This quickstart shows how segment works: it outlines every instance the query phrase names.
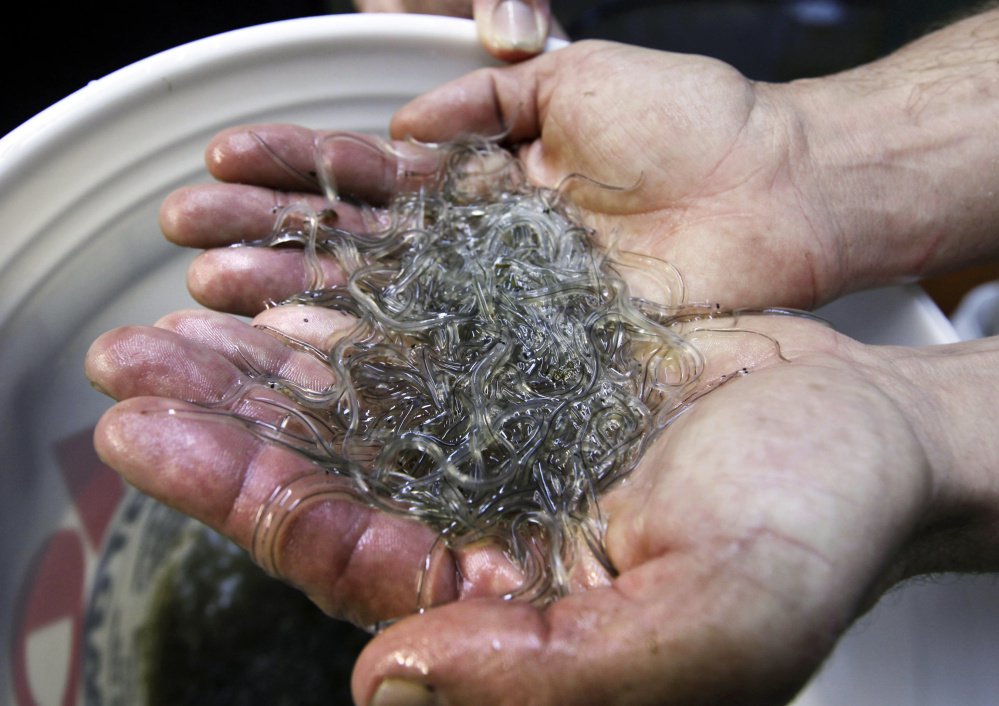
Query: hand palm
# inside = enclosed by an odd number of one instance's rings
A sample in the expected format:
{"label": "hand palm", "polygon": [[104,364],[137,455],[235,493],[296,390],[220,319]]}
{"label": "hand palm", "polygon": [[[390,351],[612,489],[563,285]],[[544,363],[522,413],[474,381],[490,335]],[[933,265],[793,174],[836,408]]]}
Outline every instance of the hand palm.
{"label": "hand palm", "polygon": [[[570,180],[564,186],[586,220],[620,248],[662,258],[676,265],[686,281],[689,298],[733,307],[786,305],[808,308],[841,293],[836,277],[844,255],[825,243],[829,236],[812,224],[826,221],[805,211],[796,172],[803,150],[794,107],[785,95],[746,80],[732,68],[713,60],[598,43],[583,43],[492,74],[477,74],[403,108],[393,121],[393,134],[435,141],[474,131],[489,135],[502,131],[523,144],[522,156],[529,178],[551,187],[575,173],[618,189],[608,190],[584,180]],[[273,207],[294,198],[286,193],[315,187],[307,178],[293,176],[288,167],[302,175],[315,171],[314,144],[318,133],[300,128],[273,125],[234,129],[219,136],[208,149],[209,168],[219,178],[232,183],[177,191],[165,204],[162,217],[165,234],[181,245],[211,248],[239,240],[266,236],[273,223]],[[189,285],[196,299],[214,308],[254,314],[265,302],[303,289],[305,277],[299,264],[282,255],[212,250],[193,266]],[[368,198],[384,198],[397,166],[368,156],[355,165],[342,158],[336,165],[341,186]],[[328,262],[325,269],[336,278],[336,266]]]}
{"label": "hand palm", "polygon": [[[496,548],[473,547],[436,562],[430,585],[431,603],[447,604],[396,625],[371,643],[357,669],[361,692],[386,671],[430,679],[438,685],[461,679],[463,699],[495,701],[496,673],[488,658],[492,645],[501,645],[507,660],[528,665],[521,678],[503,688],[509,703],[527,703],[547,693],[554,703],[610,702],[623,674],[645,682],[641,703],[735,693],[775,699],[789,695],[821,658],[867,597],[856,592],[884,580],[895,548],[907,529],[919,485],[891,470],[919,466],[918,447],[908,436],[881,437],[882,412],[891,408],[881,390],[857,370],[867,350],[810,321],[760,318],[747,327],[778,337],[790,362],[775,362],[768,338],[763,346],[732,346],[729,334],[708,335],[717,369],[756,368],[704,397],[656,442],[633,475],[604,498],[609,556],[620,573],[613,581],[599,571],[580,574],[576,592],[544,610],[496,598],[518,581],[515,570]],[[115,398],[129,399],[109,413],[96,432],[100,454],[140,488],[218,528],[244,546],[251,546],[258,513],[275,489],[314,471],[291,452],[265,445],[243,429],[203,417],[165,414],[187,406],[173,397],[203,402],[223,397],[250,363],[295,379],[320,382],[325,373],[306,356],[290,352],[265,333],[217,313],[189,312],[170,316],[156,328],[127,328],[100,338],[88,358],[88,374]],[[375,512],[333,495],[293,515],[276,548],[274,567],[329,612],[365,624],[405,614],[415,608],[415,587],[434,534],[406,519]],[[267,311],[260,320],[289,329],[302,328],[301,313],[289,308]],[[319,315],[310,331],[317,341],[343,322]],[[882,509],[886,492],[896,498],[892,515]],[[429,665],[429,675],[414,674],[414,663]]]}
{"label": "hand palm", "polygon": [[687,280],[694,299],[717,301],[726,306],[788,305],[809,308],[840,294],[836,280],[839,254],[828,247],[829,235],[814,225],[824,221],[808,211],[800,192],[806,144],[798,111],[788,88],[750,82],[727,64],[703,57],[650,51],[614,44],[585,41],[525,64],[470,76],[423,97],[400,111],[393,123],[393,134],[437,141],[471,129],[490,135],[505,130],[514,142],[526,142],[521,154],[531,178],[550,187],[572,173],[624,190],[602,190],[578,181],[570,186],[572,198],[601,233],[620,238],[620,247],[658,256],[675,264]]}
{"label": "hand palm", "polygon": [[[762,361],[749,375],[732,380],[701,400],[657,441],[632,475],[604,498],[608,553],[619,574],[609,583],[602,576],[544,611],[496,602],[452,605],[402,623],[371,646],[357,667],[363,685],[386,673],[428,678],[398,664],[419,657],[430,665],[430,683],[459,686],[448,692],[459,703],[785,703],[811,674],[849,623],[904,572],[896,552],[908,535],[928,488],[926,476],[912,476],[912,468],[927,468],[920,446],[881,387],[861,373],[870,351],[812,323],[798,320],[749,325],[777,336],[791,362]],[[520,670],[514,679],[498,676],[481,634],[510,650],[505,658]],[[720,343],[714,360],[744,363],[743,355]]]}

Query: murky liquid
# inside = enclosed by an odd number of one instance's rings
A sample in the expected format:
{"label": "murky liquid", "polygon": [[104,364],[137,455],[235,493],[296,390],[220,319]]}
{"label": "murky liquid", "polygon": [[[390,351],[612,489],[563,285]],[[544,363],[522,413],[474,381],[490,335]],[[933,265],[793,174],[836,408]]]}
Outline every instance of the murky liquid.
{"label": "murky liquid", "polygon": [[352,664],[370,636],[362,630],[323,615],[302,593],[266,575],[239,549],[210,530],[199,530],[190,547],[163,571],[154,592],[149,615],[139,634],[145,698],[147,706],[173,706],[184,704],[259,706],[352,705],[349,688]]}

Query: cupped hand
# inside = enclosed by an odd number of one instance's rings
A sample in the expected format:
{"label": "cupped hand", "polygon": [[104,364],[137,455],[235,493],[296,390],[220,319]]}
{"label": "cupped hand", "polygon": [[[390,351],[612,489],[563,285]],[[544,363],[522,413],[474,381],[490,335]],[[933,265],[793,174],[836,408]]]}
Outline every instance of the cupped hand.
{"label": "cupped hand", "polygon": [[[810,171],[805,130],[791,87],[754,84],[726,64],[706,58],[644,50],[615,44],[584,42],[511,67],[478,71],[413,101],[396,114],[391,131],[398,140],[442,141],[469,134],[500,135],[520,149],[529,179],[552,188],[574,173],[588,179],[570,179],[562,186],[587,222],[620,248],[657,256],[674,263],[687,282],[689,299],[736,307],[783,305],[811,308],[859,285],[848,278],[855,249],[843,246]],[[273,206],[316,188],[308,179],[292,177],[289,166],[303,175],[315,170],[314,144],[319,132],[290,126],[266,125],[231,129],[216,137],[208,150],[208,168],[220,180],[237,183],[191,188],[174,194],[163,207],[163,227],[169,238],[181,244],[209,248],[265,234],[273,222]],[[260,274],[281,272],[283,255],[252,256],[236,251],[215,251],[192,269],[191,292],[210,307],[255,313],[263,300],[302,289],[301,276],[289,272],[284,280]],[[339,157],[335,166],[347,189],[369,198],[386,197],[401,170],[368,154]]]}
{"label": "cupped hand", "polygon": [[505,61],[516,61],[531,57],[541,52],[550,33],[554,36],[565,37],[565,32],[551,19],[550,4],[547,0],[354,0],[355,7],[361,12],[408,12],[424,14],[434,14],[475,19],[478,33],[483,45],[496,57]]}
{"label": "cupped hand", "polygon": [[[905,558],[933,493],[931,473],[919,440],[902,412],[886,351],[860,345],[811,320],[753,316],[734,323],[714,323],[722,332],[690,332],[711,360],[706,379],[749,366],[751,373],[731,379],[698,401],[656,440],[635,471],[600,501],[607,522],[606,549],[618,575],[583,570],[569,595],[544,608],[499,598],[520,580],[516,570],[496,547],[474,545],[435,557],[424,591],[431,610],[402,619],[373,638],[356,667],[353,688],[358,704],[782,704],[802,685],[853,618],[907,570]],[[291,513],[263,556],[253,537],[278,491],[317,475],[308,461],[196,406],[225,398],[254,371],[271,372],[316,388],[330,383],[329,369],[262,330],[220,313],[193,311],[170,315],[153,327],[130,327],[110,332],[95,342],[87,358],[87,373],[98,387],[120,401],[99,423],[95,439],[101,457],[136,486],[227,534],[275,573],[298,586],[328,613],[366,625],[411,614],[416,606],[416,588],[435,534],[408,518],[373,510],[343,494],[336,483]],[[256,320],[318,345],[328,344],[349,323],[343,315],[290,305],[267,310]],[[274,422],[272,409],[249,401],[236,411]]]}

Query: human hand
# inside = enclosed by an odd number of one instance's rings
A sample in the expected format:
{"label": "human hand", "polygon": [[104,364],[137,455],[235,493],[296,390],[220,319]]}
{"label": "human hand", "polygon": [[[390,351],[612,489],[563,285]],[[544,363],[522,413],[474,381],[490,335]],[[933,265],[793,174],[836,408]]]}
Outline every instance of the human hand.
{"label": "human hand", "polygon": [[[700,334],[699,340],[716,370],[754,369],[709,393],[661,435],[634,472],[600,501],[607,520],[606,549],[619,575],[585,571],[569,595],[546,608],[497,598],[517,581],[516,571],[496,548],[471,546],[437,560],[429,585],[430,611],[401,620],[374,638],[355,667],[354,694],[359,704],[444,703],[452,704],[783,703],[801,686],[852,619],[897,579],[915,572],[963,568],[956,546],[967,533],[970,501],[995,507],[995,492],[959,482],[939,435],[944,426],[933,383],[954,378],[954,369],[933,377],[919,352],[861,346],[810,320],[760,316],[739,324],[767,335]],[[151,327],[131,327],[109,333],[93,344],[86,373],[120,403],[101,420],[95,437],[101,457],[140,489],[220,530],[244,547],[252,547],[259,516],[276,490],[316,471],[301,456],[262,441],[244,428],[183,410],[224,397],[253,367],[318,387],[330,381],[329,369],[242,322],[211,312],[180,312]],[[409,613],[416,607],[416,584],[435,533],[403,517],[378,512],[333,493],[291,514],[266,563],[330,613],[366,625]],[[344,326],[343,316],[312,308],[278,307],[256,320],[321,345]],[[965,541],[981,569],[983,542]],[[766,335],[780,340],[782,362]],[[946,361],[966,360],[948,349]],[[241,412],[267,414],[249,404]]]}
{"label": "human hand", "polygon": [[[851,269],[854,250],[842,248],[837,219],[817,191],[798,108],[788,88],[751,83],[726,64],[701,57],[662,53],[606,43],[581,43],[512,67],[475,73],[413,102],[398,113],[392,125],[393,135],[435,141],[469,133],[504,134],[511,143],[520,144],[528,178],[550,187],[575,172],[624,190],[610,191],[577,181],[568,184],[570,197],[597,231],[615,237],[620,248],[656,255],[674,263],[685,278],[690,299],[732,306],[814,306],[858,285]],[[313,169],[315,132],[287,126],[256,126],[224,132],[208,148],[208,167],[216,177],[234,184],[189,188],[174,195],[163,207],[163,229],[174,242],[195,247],[214,247],[245,238],[261,237],[271,228],[273,203],[290,199],[284,192],[314,189],[306,180],[296,180],[268,154],[262,143],[303,174]],[[253,314],[266,298],[278,299],[302,288],[301,277],[278,287],[274,254],[256,256],[251,266],[242,252],[221,249],[201,258],[191,271],[191,293],[207,306]],[[370,182],[395,179],[395,165],[355,166],[341,158],[339,170],[376,170],[377,175],[357,178]]]}
{"label": "human hand", "polygon": [[463,132],[502,133],[521,147],[530,176],[547,185],[572,172],[618,186],[636,185],[626,195],[578,189],[571,194],[601,232],[620,234],[623,245],[654,253],[676,264],[690,284],[691,298],[718,301],[731,306],[787,305],[810,308],[852,291],[913,280],[999,256],[995,225],[999,220],[999,203],[992,196],[997,184],[999,93],[993,91],[994,73],[979,69],[996,61],[999,11],[993,11],[937,32],[880,61],[834,76],[783,85],[751,82],[725,64],[701,57],[648,51],[604,43],[579,43],[517,66],[479,71],[414,100],[395,115],[391,134],[435,142]]}
{"label": "human hand", "polygon": [[[995,44],[978,40],[999,30],[999,10],[931,35],[880,62],[832,77],[783,85],[753,83],[726,64],[702,57],[658,52],[599,42],[582,42],[514,66],[478,71],[417,99],[395,114],[392,135],[439,142],[472,133],[498,135],[519,146],[529,179],[551,187],[573,172],[625,190],[609,191],[575,180],[569,194],[591,226],[617,239],[621,248],[656,255],[674,263],[687,280],[689,298],[733,307],[784,305],[811,308],[850,291],[908,280],[999,256],[993,225],[999,221],[999,201],[993,199],[999,101],[981,100],[988,92],[978,69]],[[314,185],[291,179],[259,143],[266,142],[302,173],[312,170],[315,132],[290,127],[260,126],[251,140],[247,129],[224,132],[209,147],[209,168],[219,179],[261,186],[249,203],[270,208],[286,189],[313,189]],[[246,202],[232,196],[239,187],[215,187],[178,192],[164,207],[164,231],[177,243],[208,248],[256,235],[270,226],[270,213],[260,215],[248,232],[232,224],[250,225]],[[225,309],[238,301],[246,314],[259,309],[260,299],[250,303],[248,292],[273,296],[274,283],[240,269],[239,254],[206,258],[192,271],[192,291],[204,304]],[[393,165],[382,165],[365,179],[394,178]],[[231,296],[209,290],[220,274]],[[208,232],[205,224],[225,224],[220,232]]]}
{"label": "human hand", "polygon": [[604,232],[638,233],[662,241],[657,249],[678,265],[691,282],[693,295],[734,305],[779,304],[811,307],[850,291],[921,278],[999,257],[999,202],[993,196],[999,185],[999,97],[993,68],[999,56],[999,10],[991,10],[939,30],[878,61],[834,76],[780,85],[751,83],[727,66],[706,59],[586,43],[514,67],[479,72],[421,98],[398,113],[393,134],[437,141],[465,132],[510,130],[509,139],[528,144],[530,170],[536,178],[554,180],[571,171],[623,187],[643,180],[630,203],[616,198],[612,209],[579,194]]}
{"label": "human hand", "polygon": [[543,49],[550,32],[553,36],[565,37],[565,33],[551,17],[550,4],[547,0],[355,0],[355,6],[361,12],[410,12],[424,14],[436,14],[475,19],[480,40],[490,53],[505,61],[518,61],[540,53]]}

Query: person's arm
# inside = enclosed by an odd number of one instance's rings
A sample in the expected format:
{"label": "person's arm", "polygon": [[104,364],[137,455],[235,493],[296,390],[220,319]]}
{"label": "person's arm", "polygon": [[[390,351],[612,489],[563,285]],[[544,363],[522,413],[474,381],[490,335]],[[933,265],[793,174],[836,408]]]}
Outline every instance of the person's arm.
{"label": "person's arm", "polygon": [[916,349],[900,348],[885,349],[883,375],[925,450],[932,473],[931,501],[912,541],[901,554],[896,564],[898,576],[943,572],[999,572],[999,437],[996,419],[996,395],[999,390],[999,336],[964,343]]}
{"label": "person's arm", "polygon": [[999,11],[994,10],[961,21],[929,35],[876,62],[831,77],[797,82],[787,87],[799,107],[799,125],[788,126],[802,136],[797,177],[803,198],[823,206],[823,216],[835,233],[837,264],[844,272],[843,291],[889,282],[910,280],[994,258],[999,252]]}

